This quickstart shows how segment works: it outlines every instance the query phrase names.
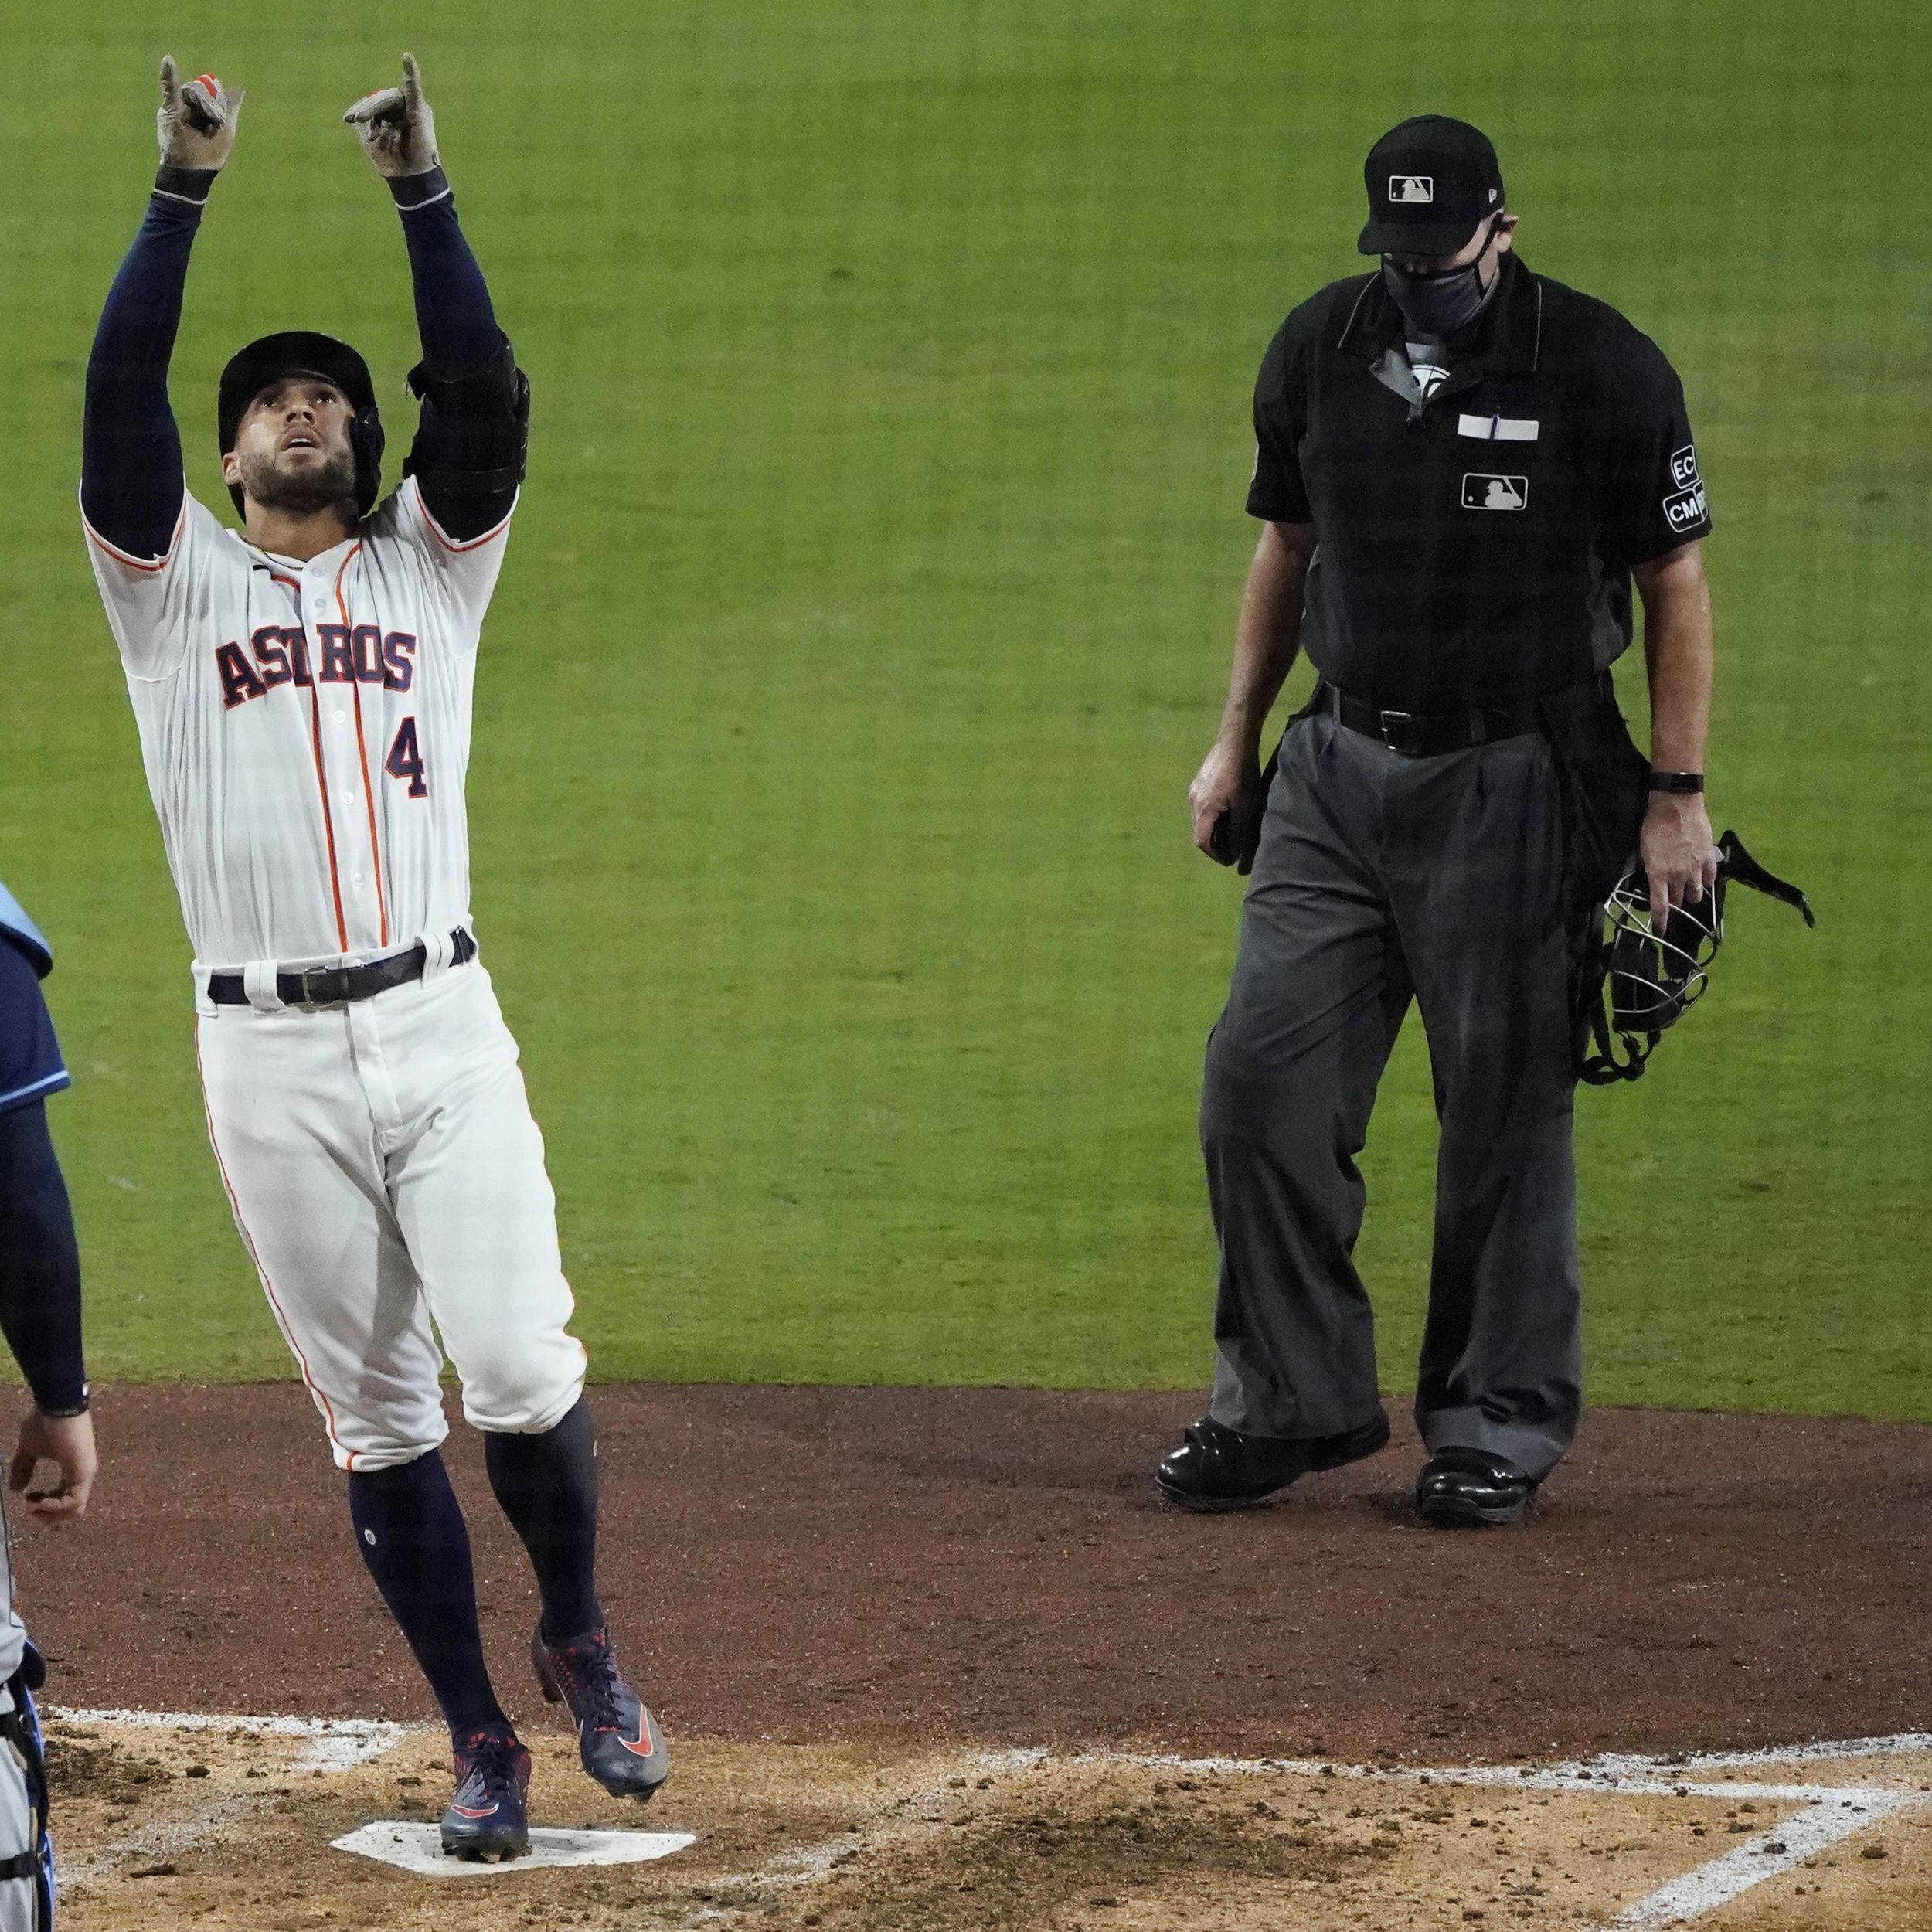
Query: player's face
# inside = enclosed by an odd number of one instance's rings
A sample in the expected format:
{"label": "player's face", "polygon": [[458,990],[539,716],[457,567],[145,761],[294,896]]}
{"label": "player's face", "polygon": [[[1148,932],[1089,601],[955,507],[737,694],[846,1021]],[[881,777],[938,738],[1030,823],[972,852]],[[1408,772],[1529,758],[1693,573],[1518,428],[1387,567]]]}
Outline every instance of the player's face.
{"label": "player's face", "polygon": [[320,377],[293,374],[265,387],[251,402],[239,427],[235,448],[224,461],[224,474],[231,484],[240,482],[246,495],[265,507],[301,514],[332,508],[355,495],[355,459],[348,432],[353,408],[337,386]]}

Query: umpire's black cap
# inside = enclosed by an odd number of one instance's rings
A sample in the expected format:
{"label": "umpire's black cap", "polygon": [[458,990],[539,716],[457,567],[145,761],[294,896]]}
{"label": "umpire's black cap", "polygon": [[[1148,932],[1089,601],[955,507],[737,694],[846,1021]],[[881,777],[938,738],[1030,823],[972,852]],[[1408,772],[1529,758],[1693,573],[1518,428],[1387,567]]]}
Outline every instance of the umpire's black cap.
{"label": "umpire's black cap", "polygon": [[1495,151],[1488,137],[1468,123],[1439,115],[1423,115],[1403,121],[1383,135],[1370,151],[1364,167],[1370,216],[1358,240],[1362,253],[1453,254],[1469,242],[1481,222],[1504,206],[1504,188]]}

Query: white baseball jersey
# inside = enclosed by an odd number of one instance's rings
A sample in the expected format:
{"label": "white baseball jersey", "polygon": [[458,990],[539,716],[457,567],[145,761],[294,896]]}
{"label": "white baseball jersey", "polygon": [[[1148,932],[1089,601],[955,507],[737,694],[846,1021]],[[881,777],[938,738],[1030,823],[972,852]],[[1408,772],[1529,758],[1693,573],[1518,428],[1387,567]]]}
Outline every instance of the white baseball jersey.
{"label": "white baseball jersey", "polygon": [[509,516],[485,535],[460,543],[440,531],[409,478],[346,540],[304,563],[260,550],[187,495],[169,551],[159,562],[131,558],[89,528],[90,560],[126,672],[148,781],[195,954],[198,1003],[209,971],[352,963],[445,934],[468,918],[469,876],[464,784],[470,746],[474,651],[505,550]]}

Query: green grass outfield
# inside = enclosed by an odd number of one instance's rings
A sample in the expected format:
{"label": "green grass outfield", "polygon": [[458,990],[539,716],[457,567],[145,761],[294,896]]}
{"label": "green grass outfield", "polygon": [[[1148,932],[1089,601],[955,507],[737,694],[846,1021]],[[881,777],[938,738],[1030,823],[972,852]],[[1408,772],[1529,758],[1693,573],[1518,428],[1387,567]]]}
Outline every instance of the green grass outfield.
{"label": "green grass outfield", "polygon": [[[582,1328],[604,1376],[1187,1386],[1205,1375],[1211,1259],[1192,1129],[1200,1045],[1223,989],[1238,894],[1187,845],[1182,794],[1213,723],[1251,526],[1242,513],[1253,366],[1283,311],[1358,261],[1361,154],[1387,123],[1430,107],[1468,114],[1497,138],[1530,263],[1613,301],[1662,342],[1684,376],[1719,527],[1709,549],[1725,662],[1712,757],[1714,811],[1815,897],[1821,930],[1743,895],[1713,994],[1638,1087],[1582,1098],[1593,1394],[1599,1400],[1932,1416],[1932,1321],[1927,1321],[1928,538],[1932,201],[1922,153],[1928,27],[1914,1],[1291,6],[1279,0],[658,1],[342,5],[301,15],[254,1],[59,9],[5,0],[15,99],[1,226],[0,381],[12,499],[0,567],[0,870],[60,944],[51,997],[77,1080],[53,1109],[83,1229],[98,1375],[230,1379],[287,1372],[206,1152],[192,1066],[185,943],[74,512],[81,372],[100,298],[143,206],[159,53],[247,88],[239,148],[202,231],[174,379],[196,492],[216,505],[213,387],[225,353],[260,331],[305,323],[355,338],[394,406],[414,347],[398,224],[338,114],[417,50],[464,215],[537,395],[530,483],[485,644],[471,784],[478,923],[548,1137]],[[1409,1379],[1426,1248],[1432,1126],[1419,1030],[1411,1026],[1376,1120],[1365,1263],[1383,1311],[1389,1385]]]}

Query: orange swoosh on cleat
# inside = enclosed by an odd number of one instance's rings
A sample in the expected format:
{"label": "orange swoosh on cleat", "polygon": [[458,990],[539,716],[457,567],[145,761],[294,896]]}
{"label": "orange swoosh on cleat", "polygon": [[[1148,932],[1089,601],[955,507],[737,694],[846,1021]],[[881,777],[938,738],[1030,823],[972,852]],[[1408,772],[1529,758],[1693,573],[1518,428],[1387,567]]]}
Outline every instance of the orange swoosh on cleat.
{"label": "orange swoosh on cleat", "polygon": [[623,1747],[634,1755],[647,1758],[655,1753],[655,1746],[651,1740],[649,1715],[646,1713],[641,1716],[640,1731],[637,1741],[619,1739]]}
{"label": "orange swoosh on cleat", "polygon": [[498,1804],[494,1804],[481,1810],[452,1804],[451,1809],[458,1815],[473,1821],[492,1816],[499,1808]]}

